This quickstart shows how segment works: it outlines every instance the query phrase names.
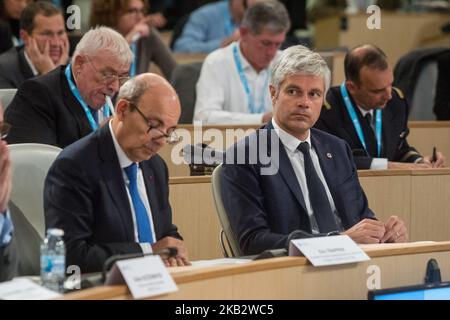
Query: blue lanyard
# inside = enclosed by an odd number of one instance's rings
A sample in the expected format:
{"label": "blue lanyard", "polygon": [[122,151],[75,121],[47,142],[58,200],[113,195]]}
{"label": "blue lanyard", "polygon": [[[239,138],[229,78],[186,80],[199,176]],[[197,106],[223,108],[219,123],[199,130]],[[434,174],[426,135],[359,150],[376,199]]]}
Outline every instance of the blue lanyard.
{"label": "blue lanyard", "polygon": [[[237,69],[239,75],[248,99],[249,105],[250,113],[254,114],[257,113],[262,113],[265,109],[265,98],[266,94],[264,94],[264,89],[261,94],[260,104],[258,108],[255,107],[254,96],[251,92],[248,82],[247,78],[245,75],[240,58],[239,57],[237,43],[235,43],[233,47],[233,53],[235,62]],[[269,77],[268,73],[266,79],[264,86],[264,88],[268,88]]]}
{"label": "blue lanyard", "polygon": [[[341,84],[340,89],[342,95],[348,112],[350,116],[355,129],[360,140],[365,150],[367,151],[367,148],[364,135],[359,121],[354,108],[351,101],[347,90],[344,82]],[[382,136],[381,138],[382,130],[382,110],[378,108],[375,112],[376,115],[375,132],[377,143],[378,158],[381,156]]]}
{"label": "blue lanyard", "polygon": [[[78,89],[74,83],[72,79],[71,72],[71,64],[68,64],[65,70],[65,75],[69,84],[70,90],[71,88],[72,93],[78,101],[82,107],[88,119],[90,125],[93,131],[95,131],[98,127],[98,125],[93,116],[88,106],[81,96]],[[104,118],[109,117],[109,109],[106,103],[103,109]]]}
{"label": "blue lanyard", "polygon": [[133,60],[130,67],[130,77],[134,77],[136,74],[137,56],[137,44],[136,42],[132,42],[130,46],[131,49],[133,53]]}
{"label": "blue lanyard", "polygon": [[227,8],[227,9],[224,15],[225,23],[225,32],[226,36],[231,36],[233,33],[235,28],[230,14],[229,7],[228,5]]}

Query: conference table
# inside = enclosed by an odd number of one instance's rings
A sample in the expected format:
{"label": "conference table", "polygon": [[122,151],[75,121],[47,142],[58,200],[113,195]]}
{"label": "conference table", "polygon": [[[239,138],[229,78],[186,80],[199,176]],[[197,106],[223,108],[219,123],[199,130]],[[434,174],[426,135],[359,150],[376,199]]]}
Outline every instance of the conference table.
{"label": "conference table", "polygon": [[[168,268],[178,288],[177,292],[152,298],[157,299],[189,300],[194,299],[214,300],[255,299],[269,300],[290,299],[367,299],[368,290],[420,284],[424,281],[427,262],[431,259],[436,259],[440,267],[442,280],[446,281],[450,280],[450,242],[421,242],[417,243],[372,245],[362,247],[372,260],[362,262],[342,265],[322,267],[313,267],[305,257],[284,257],[253,261],[247,263],[210,266],[200,266]],[[88,289],[65,295],[63,299],[132,299],[130,293],[125,285],[104,286]]]}

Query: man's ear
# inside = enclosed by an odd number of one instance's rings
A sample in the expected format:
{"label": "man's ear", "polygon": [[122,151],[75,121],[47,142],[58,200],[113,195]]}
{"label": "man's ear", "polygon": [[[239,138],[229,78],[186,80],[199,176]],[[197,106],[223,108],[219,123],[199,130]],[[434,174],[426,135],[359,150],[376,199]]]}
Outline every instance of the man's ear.
{"label": "man's ear", "polygon": [[269,87],[271,98],[272,104],[275,104],[275,99],[276,101],[277,95],[276,89],[273,85],[269,85]]}
{"label": "man's ear", "polygon": [[250,30],[246,27],[240,26],[242,27],[239,27],[240,36],[241,38],[247,36],[250,32]]}
{"label": "man's ear", "polygon": [[352,97],[358,88],[358,85],[354,83],[354,82],[350,80],[346,80],[345,84],[346,84],[347,89],[351,96],[352,94]]}
{"label": "man's ear", "polygon": [[86,58],[85,57],[81,55],[76,55],[72,60],[72,66],[74,74],[78,74],[80,71],[82,67],[86,62]]}
{"label": "man's ear", "polygon": [[20,37],[23,41],[26,46],[27,46],[29,42],[30,36],[27,31],[26,31],[22,29],[20,29]]}
{"label": "man's ear", "polygon": [[125,117],[126,113],[130,111],[130,105],[128,101],[124,99],[120,99],[116,104],[115,108],[116,116],[117,117],[119,121],[123,121],[124,117]]}

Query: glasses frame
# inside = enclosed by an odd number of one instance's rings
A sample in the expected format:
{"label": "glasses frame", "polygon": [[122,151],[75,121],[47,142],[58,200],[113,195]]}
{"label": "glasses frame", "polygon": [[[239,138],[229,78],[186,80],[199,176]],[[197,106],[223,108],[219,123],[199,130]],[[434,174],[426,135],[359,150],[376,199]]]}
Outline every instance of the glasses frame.
{"label": "glasses frame", "polygon": [[179,142],[180,138],[176,132],[176,128],[175,128],[169,133],[167,133],[151,124],[151,119],[148,119],[142,112],[137,105],[127,100],[126,100],[129,104],[129,105],[134,107],[145,121],[148,127],[146,134],[149,134],[151,130],[153,130],[157,131],[160,135],[160,136],[154,138],[157,139],[164,137],[166,139],[166,143],[171,144],[175,144]]}
{"label": "glasses frame", "polygon": [[107,85],[114,84],[117,80],[118,82],[120,87],[129,80],[132,78],[129,76],[119,76],[118,74],[114,74],[106,75],[102,72],[97,69],[89,56],[86,56],[86,58],[96,73],[100,74],[102,78],[102,81]]}

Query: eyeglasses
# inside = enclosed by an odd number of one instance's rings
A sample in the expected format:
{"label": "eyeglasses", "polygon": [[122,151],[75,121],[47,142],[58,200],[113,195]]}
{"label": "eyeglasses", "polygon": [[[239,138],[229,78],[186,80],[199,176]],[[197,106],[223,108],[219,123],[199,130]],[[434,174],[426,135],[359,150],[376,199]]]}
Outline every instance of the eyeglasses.
{"label": "eyeglasses", "polygon": [[176,132],[174,128],[170,129],[168,129],[167,133],[160,129],[160,124],[156,125],[152,124],[150,119],[147,118],[140,110],[137,105],[129,101],[127,102],[136,109],[141,116],[146,122],[149,129],[145,132],[148,134],[153,130],[158,133],[154,136],[155,139],[159,139],[163,137],[166,139],[166,143],[170,144],[174,144],[180,141],[180,139]]}
{"label": "eyeglasses", "polygon": [[100,72],[95,66],[89,57],[87,57],[87,59],[94,70],[102,76],[102,81],[104,81],[106,85],[110,85],[116,82],[117,81],[119,82],[119,86],[121,86],[131,78],[128,76],[120,76],[116,74],[112,73],[104,72]]}
{"label": "eyeglasses", "polygon": [[9,132],[11,128],[11,125],[6,122],[2,121],[0,121],[0,138],[1,140],[5,139],[8,135]]}
{"label": "eyeglasses", "polygon": [[138,15],[140,14],[145,15],[146,13],[146,12],[145,8],[137,9],[139,8],[130,8],[125,11],[125,14],[131,14]]}

